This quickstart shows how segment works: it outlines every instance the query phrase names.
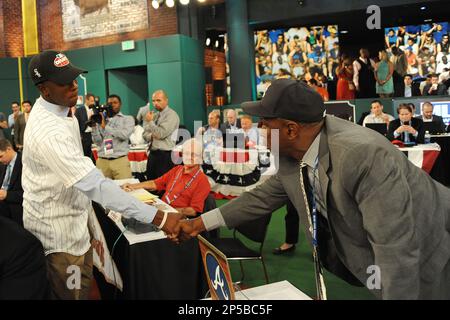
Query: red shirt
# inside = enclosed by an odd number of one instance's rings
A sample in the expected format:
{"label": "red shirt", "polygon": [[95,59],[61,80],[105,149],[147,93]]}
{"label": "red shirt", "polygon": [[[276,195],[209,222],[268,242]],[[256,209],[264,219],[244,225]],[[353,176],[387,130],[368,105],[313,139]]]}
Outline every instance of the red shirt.
{"label": "red shirt", "polygon": [[184,173],[184,166],[180,165],[175,167],[158,179],[154,180],[158,191],[165,190],[162,200],[168,204],[167,195],[171,202],[170,205],[175,208],[179,208],[192,207],[197,213],[202,213],[204,208],[204,203],[210,191],[210,185],[206,175],[199,169],[200,171],[187,189],[184,189],[187,184],[194,177],[198,170],[194,170],[189,173]]}

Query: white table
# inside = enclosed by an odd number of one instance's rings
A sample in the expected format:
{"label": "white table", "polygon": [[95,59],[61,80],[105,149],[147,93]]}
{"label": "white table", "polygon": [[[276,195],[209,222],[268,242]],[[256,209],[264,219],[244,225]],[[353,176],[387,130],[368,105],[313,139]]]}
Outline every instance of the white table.
{"label": "white table", "polygon": [[[277,282],[256,287],[247,289],[241,291],[235,290],[235,296],[236,300],[312,300],[312,299],[296,287],[286,280]],[[211,298],[207,298],[209,299],[204,300],[211,300]]]}

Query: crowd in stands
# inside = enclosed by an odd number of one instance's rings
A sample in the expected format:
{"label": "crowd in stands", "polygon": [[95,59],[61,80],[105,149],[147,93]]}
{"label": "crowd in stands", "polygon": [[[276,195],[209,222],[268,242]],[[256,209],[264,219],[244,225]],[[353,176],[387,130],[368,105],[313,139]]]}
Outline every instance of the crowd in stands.
{"label": "crowd in stands", "polygon": [[[323,96],[325,101],[335,94],[337,100],[351,100],[357,98],[373,98],[404,97],[438,95],[449,95],[450,85],[450,61],[448,23],[436,23],[427,25],[386,28],[385,47],[374,56],[365,48],[361,49],[357,58],[342,52],[339,44],[338,29],[335,25],[306,28],[297,28],[256,31],[255,36],[255,68],[257,87],[257,95],[260,99],[275,78],[295,78],[311,85]],[[336,81],[336,91],[331,95],[329,91],[329,81]]]}

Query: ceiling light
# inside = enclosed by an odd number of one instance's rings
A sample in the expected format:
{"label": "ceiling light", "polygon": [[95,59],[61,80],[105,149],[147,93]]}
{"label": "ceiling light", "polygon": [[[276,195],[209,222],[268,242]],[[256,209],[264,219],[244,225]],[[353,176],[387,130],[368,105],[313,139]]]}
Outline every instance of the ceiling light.
{"label": "ceiling light", "polygon": [[180,0],[180,3],[183,5],[188,5],[189,4],[189,0]]}
{"label": "ceiling light", "polygon": [[153,0],[151,4],[153,5],[151,6],[155,9],[158,9],[159,7],[159,1],[155,0]]}
{"label": "ceiling light", "polygon": [[166,6],[168,6],[170,8],[174,7],[175,3],[174,0],[166,0]]}
{"label": "ceiling light", "polygon": [[209,46],[211,43],[211,39],[208,37],[206,40],[206,46]]}

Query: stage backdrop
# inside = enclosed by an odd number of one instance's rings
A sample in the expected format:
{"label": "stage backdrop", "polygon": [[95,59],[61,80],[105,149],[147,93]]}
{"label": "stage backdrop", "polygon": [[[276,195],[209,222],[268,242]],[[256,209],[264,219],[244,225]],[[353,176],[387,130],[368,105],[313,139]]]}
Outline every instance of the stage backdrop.
{"label": "stage backdrop", "polygon": [[113,34],[130,32],[148,28],[148,15],[147,0],[61,0],[62,7],[63,29],[63,35],[64,41],[69,41],[99,37]]}

